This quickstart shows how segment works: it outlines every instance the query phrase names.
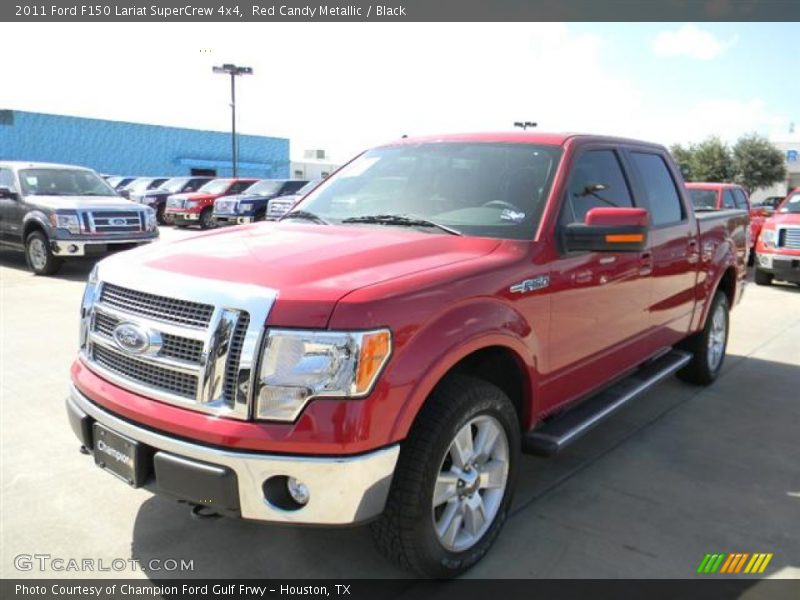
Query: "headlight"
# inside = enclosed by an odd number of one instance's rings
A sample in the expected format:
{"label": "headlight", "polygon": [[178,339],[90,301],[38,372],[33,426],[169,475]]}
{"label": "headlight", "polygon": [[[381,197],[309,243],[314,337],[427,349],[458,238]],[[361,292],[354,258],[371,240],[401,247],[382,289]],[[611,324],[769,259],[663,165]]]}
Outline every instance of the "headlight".
{"label": "headlight", "polygon": [[194,200],[188,200],[185,205],[187,209],[196,208],[199,204],[199,202]]}
{"label": "headlight", "polygon": [[150,207],[147,207],[145,211],[145,222],[147,231],[153,231],[156,229],[157,225],[156,211]]}
{"label": "headlight", "polygon": [[81,303],[79,338],[80,347],[84,348],[86,344],[90,318],[91,316],[91,308],[96,299],[99,281],[98,276],[98,267],[96,264],[89,275]]}
{"label": "headlight", "polygon": [[387,329],[365,332],[353,332],[269,330],[266,335],[260,369],[256,401],[256,419],[294,421],[310,399],[322,397],[358,398],[368,395],[391,353],[391,334]]}
{"label": "headlight", "polygon": [[80,234],[80,222],[78,216],[74,214],[60,214],[56,213],[51,215],[50,218],[51,225],[56,228],[65,229],[73,234]]}
{"label": "headlight", "polygon": [[238,213],[243,214],[241,213],[246,213],[251,211],[253,207],[253,203],[243,203],[245,202],[238,204]]}
{"label": "headlight", "polygon": [[762,229],[760,236],[762,243],[766,246],[774,246],[776,239],[776,231],[773,229]]}

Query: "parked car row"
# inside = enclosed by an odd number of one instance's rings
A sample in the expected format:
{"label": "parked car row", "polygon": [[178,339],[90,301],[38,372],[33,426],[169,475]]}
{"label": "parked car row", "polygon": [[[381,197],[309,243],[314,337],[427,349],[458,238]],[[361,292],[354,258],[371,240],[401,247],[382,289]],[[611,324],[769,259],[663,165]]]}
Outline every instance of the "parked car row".
{"label": "parked car row", "polygon": [[[150,207],[156,212],[158,223],[164,225],[173,224],[179,227],[199,226],[202,230],[216,226],[248,223],[264,220],[274,220],[286,212],[308,191],[316,187],[320,180],[233,178],[216,178],[208,176],[173,177],[121,177],[105,176],[108,183],[113,186],[119,195]],[[274,199],[281,199],[270,207],[269,202]]]}

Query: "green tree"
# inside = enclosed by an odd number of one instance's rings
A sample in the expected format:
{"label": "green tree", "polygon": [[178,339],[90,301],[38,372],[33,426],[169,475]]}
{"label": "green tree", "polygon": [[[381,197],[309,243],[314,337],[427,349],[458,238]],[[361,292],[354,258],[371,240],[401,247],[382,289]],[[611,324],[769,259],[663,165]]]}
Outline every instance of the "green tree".
{"label": "green tree", "polygon": [[744,136],[739,139],[733,149],[733,158],[735,169],[735,180],[750,192],[760,188],[768,187],[785,179],[786,171],[783,153],[768,141],[766,137],[753,133]]}
{"label": "green tree", "polygon": [[736,171],[733,156],[729,147],[719,137],[713,136],[698,144],[690,146],[689,170],[691,175],[691,181],[716,182],[728,182],[733,181]]}
{"label": "green tree", "polygon": [[693,153],[691,147],[685,147],[679,144],[675,144],[670,147],[670,152],[678,165],[683,176],[686,181],[692,181],[692,159]]}

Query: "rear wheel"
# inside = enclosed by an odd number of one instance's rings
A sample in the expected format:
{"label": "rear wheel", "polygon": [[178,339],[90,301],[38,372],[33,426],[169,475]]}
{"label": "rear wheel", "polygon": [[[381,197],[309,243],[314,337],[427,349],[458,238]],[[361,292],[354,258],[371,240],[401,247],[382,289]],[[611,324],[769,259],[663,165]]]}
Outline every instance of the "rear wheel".
{"label": "rear wheel", "polygon": [[453,376],[442,382],[431,395],[403,444],[385,512],[372,526],[373,537],[379,550],[400,566],[427,577],[451,577],[463,572],[478,562],[487,552],[497,537],[507,517],[516,478],[520,444],[519,423],[512,403],[500,389],[484,381],[462,376]]}
{"label": "rear wheel", "polygon": [[27,237],[25,251],[27,263],[35,275],[53,275],[61,268],[63,261],[61,258],[53,255],[48,241],[43,232],[35,231]]}
{"label": "rear wheel", "polygon": [[756,268],[754,276],[755,283],[760,286],[768,286],[772,284],[774,277],[774,275]]}
{"label": "rear wheel", "polygon": [[707,385],[711,383],[718,377],[723,364],[727,346],[729,319],[729,307],[727,297],[724,293],[718,291],[713,299],[704,329],[690,338],[683,346],[693,354],[692,360],[677,373],[678,377],[688,382],[700,385]]}

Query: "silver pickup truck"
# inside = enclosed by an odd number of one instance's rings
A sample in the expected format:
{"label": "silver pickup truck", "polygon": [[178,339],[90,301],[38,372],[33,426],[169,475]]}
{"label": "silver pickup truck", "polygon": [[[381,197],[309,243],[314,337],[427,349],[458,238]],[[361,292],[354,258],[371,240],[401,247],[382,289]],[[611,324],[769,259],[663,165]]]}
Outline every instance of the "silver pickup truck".
{"label": "silver pickup truck", "polygon": [[36,275],[53,275],[59,270],[65,258],[97,256],[142,245],[158,238],[156,214],[153,209],[122,198],[92,170],[75,166],[45,163],[17,162],[0,162],[0,245],[24,251],[29,266]]}

